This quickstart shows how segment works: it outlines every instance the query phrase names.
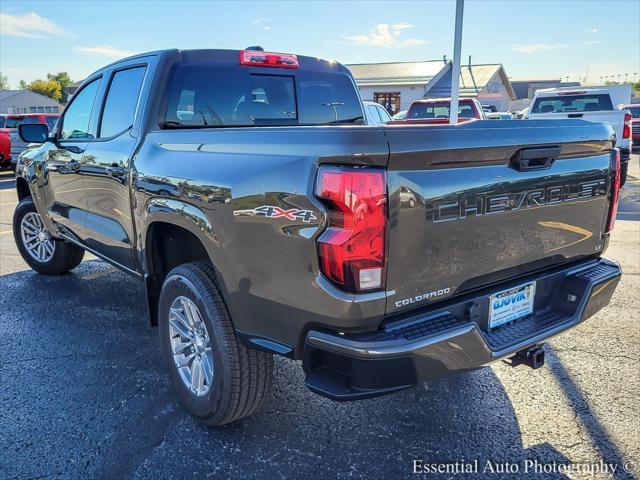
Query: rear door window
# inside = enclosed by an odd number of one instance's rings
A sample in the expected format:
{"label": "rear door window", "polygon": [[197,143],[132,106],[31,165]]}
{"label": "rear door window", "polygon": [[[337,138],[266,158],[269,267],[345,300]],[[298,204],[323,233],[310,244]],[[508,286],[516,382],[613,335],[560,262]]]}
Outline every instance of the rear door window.
{"label": "rear door window", "polygon": [[100,138],[108,138],[122,133],[133,126],[134,118],[140,92],[146,69],[145,67],[135,67],[115,72],[112,79],[106,99],[100,127]]}
{"label": "rear door window", "polygon": [[531,113],[556,113],[575,112],[598,111],[608,111],[614,109],[609,95],[605,94],[578,94],[574,95],[563,95],[555,97],[543,97],[536,99],[532,108]]}
{"label": "rear door window", "polygon": [[164,126],[171,128],[243,126],[310,125],[322,125],[336,123],[363,123],[362,112],[355,88],[348,77],[344,75],[309,72],[298,72],[294,74],[266,73],[257,73],[239,67],[200,63],[188,63],[177,66],[170,83],[168,94],[169,98]]}

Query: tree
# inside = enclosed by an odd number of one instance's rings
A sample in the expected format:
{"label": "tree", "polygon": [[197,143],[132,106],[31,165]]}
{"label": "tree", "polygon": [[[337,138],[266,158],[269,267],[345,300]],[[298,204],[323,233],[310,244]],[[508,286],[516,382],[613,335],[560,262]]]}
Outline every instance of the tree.
{"label": "tree", "polygon": [[46,96],[58,101],[62,98],[62,93],[60,83],[56,80],[34,80],[28,87],[28,89],[34,92],[39,93]]}
{"label": "tree", "polygon": [[9,89],[8,78],[0,73],[0,90],[7,90]]}
{"label": "tree", "polygon": [[19,89],[24,90],[28,89],[28,85],[24,80],[20,80],[19,85]]}
{"label": "tree", "polygon": [[73,83],[73,81],[67,72],[60,72],[56,74],[47,73],[47,80],[55,80],[60,84],[62,96],[61,99],[62,103],[66,103],[68,95],[64,89]]}
{"label": "tree", "polygon": [[636,92],[636,96],[640,96],[640,81],[638,81],[632,84],[632,86],[633,90]]}

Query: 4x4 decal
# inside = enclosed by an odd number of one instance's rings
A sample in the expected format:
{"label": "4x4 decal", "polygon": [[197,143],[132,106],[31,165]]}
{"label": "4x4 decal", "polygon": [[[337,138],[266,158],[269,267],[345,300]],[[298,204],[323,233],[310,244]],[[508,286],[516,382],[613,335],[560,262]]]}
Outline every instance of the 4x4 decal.
{"label": "4x4 decal", "polygon": [[300,219],[307,223],[317,218],[311,210],[305,210],[294,208],[286,210],[276,206],[264,205],[254,209],[254,213],[257,215],[264,216],[271,218],[278,218],[283,217],[290,220],[295,220]]}

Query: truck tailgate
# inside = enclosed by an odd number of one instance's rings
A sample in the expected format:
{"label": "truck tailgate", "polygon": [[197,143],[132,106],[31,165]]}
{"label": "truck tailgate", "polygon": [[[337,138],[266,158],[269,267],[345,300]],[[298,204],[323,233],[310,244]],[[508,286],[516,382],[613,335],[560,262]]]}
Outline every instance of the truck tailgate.
{"label": "truck tailgate", "polygon": [[[385,129],[390,148],[388,169],[389,221],[387,291],[387,314],[418,307],[528,272],[601,252],[604,247],[604,232],[608,212],[612,139],[612,127],[580,121],[515,121],[481,121],[445,127],[418,127],[392,126]],[[547,157],[552,158],[548,167],[535,167]],[[523,163],[518,156],[526,152]]]}

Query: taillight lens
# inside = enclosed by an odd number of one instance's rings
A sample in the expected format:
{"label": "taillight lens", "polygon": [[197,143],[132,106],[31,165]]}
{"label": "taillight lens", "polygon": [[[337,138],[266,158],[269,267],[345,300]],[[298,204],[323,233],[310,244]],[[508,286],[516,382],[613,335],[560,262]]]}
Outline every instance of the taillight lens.
{"label": "taillight lens", "polygon": [[624,122],[623,133],[622,137],[625,138],[630,138],[631,134],[632,124],[632,115],[627,113],[626,113],[624,117]]}
{"label": "taillight lens", "polygon": [[615,170],[613,174],[611,190],[611,200],[606,232],[608,232],[612,230],[614,226],[617,215],[618,208],[621,177],[621,162],[619,149],[615,149],[615,157],[612,163]]}
{"label": "taillight lens", "polygon": [[321,272],[341,289],[354,293],[384,288],[386,260],[386,232],[387,224],[386,201],[387,203],[385,170],[364,168],[320,167],[316,188],[316,195],[323,200],[328,209],[328,227],[318,239],[318,251]]}
{"label": "taillight lens", "polygon": [[299,63],[296,55],[249,50],[244,50],[240,52],[240,65],[267,67],[274,67],[294,69],[299,69]]}

